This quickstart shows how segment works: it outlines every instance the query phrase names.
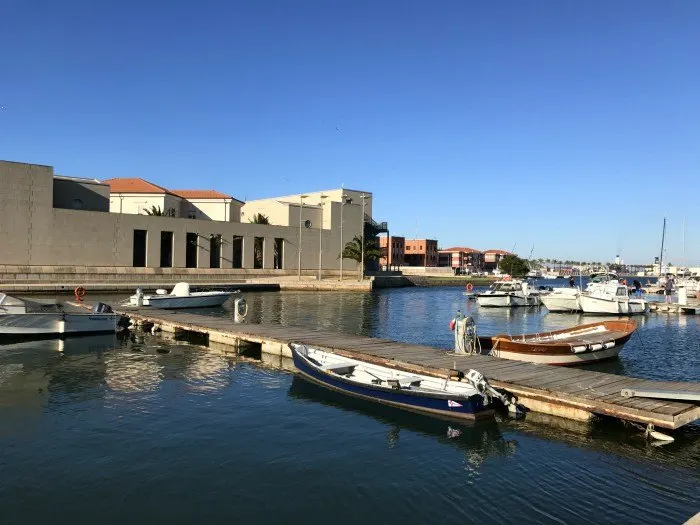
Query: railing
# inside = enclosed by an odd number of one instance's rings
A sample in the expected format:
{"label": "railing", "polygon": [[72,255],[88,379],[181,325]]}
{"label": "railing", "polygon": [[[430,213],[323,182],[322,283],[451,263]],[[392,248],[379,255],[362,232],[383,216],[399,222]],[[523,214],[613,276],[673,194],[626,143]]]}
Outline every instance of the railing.
{"label": "railing", "polygon": [[388,222],[384,221],[385,222],[378,222],[374,220],[366,213],[364,217],[365,222],[371,225],[378,233],[383,232],[388,232]]}

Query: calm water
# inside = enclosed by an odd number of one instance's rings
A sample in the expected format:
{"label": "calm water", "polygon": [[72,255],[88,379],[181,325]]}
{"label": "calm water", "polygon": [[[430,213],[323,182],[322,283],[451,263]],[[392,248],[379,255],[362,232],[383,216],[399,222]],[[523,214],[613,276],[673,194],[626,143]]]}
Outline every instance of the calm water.
{"label": "calm water", "polygon": [[[290,363],[268,357],[262,363],[172,341],[164,336],[137,335],[126,339],[104,336],[68,340],[60,352],[56,340],[0,346],[0,523],[304,523],[330,519],[336,523],[640,523],[680,523],[700,510],[700,427],[692,426],[676,434],[677,442],[660,448],[646,443],[638,434],[616,423],[588,425],[530,414],[525,421],[500,420],[486,425],[463,426],[354,400],[305,383],[288,371]],[[393,338],[450,348],[453,339],[446,325],[457,309],[474,316],[482,333],[515,333],[568,326],[581,321],[577,316],[545,314],[546,310],[482,310],[467,301],[459,288],[385,290],[375,294],[247,293],[252,322],[276,322]],[[700,344],[696,317],[654,316],[640,319],[640,330],[625,347],[618,362],[600,366],[609,371],[652,378],[700,380]],[[448,426],[462,431],[459,437],[447,438]],[[226,310],[213,310],[208,315],[228,316]]]}

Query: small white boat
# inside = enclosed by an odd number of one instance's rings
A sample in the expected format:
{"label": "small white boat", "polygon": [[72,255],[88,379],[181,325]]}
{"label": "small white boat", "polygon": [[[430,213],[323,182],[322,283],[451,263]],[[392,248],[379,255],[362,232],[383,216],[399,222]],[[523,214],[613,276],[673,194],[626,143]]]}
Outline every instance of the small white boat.
{"label": "small white boat", "polygon": [[129,298],[129,306],[150,306],[155,308],[168,309],[191,308],[215,307],[223,305],[230,298],[239,291],[215,291],[191,292],[189,283],[181,282],[176,284],[170,294],[161,289],[157,290],[155,295],[144,295],[140,288]]}
{"label": "small white boat", "polygon": [[581,290],[578,288],[567,287],[569,288],[560,287],[562,288],[555,288],[548,294],[541,296],[541,301],[548,310],[552,312],[575,312],[581,310],[580,299]]}
{"label": "small white boat", "polygon": [[527,282],[519,280],[506,278],[495,282],[487,291],[476,294],[476,299],[479,306],[484,307],[515,307],[536,306],[541,303],[540,296],[538,292],[531,290]]}
{"label": "small white boat", "polygon": [[627,286],[615,280],[606,283],[602,283],[594,287],[581,294],[579,299],[582,312],[590,314],[628,315],[635,314],[643,314],[648,312],[648,304],[646,300],[630,298]]}
{"label": "small white boat", "polygon": [[67,302],[23,299],[0,293],[0,336],[32,336],[52,334],[78,334],[108,332],[116,333],[118,317],[107,304],[96,303],[91,312],[86,311],[79,306],[73,305]]}

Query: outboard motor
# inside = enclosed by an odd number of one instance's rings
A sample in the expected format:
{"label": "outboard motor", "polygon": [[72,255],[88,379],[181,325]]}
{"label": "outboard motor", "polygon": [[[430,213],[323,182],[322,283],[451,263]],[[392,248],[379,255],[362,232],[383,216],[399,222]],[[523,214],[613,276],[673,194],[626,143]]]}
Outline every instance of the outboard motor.
{"label": "outboard motor", "polygon": [[114,313],[110,305],[100,302],[98,302],[94,304],[92,308],[91,313],[96,314],[110,314]]}
{"label": "outboard motor", "polygon": [[455,353],[462,355],[478,353],[480,352],[476,326],[473,318],[469,316],[463,317],[459,313],[458,317],[453,320],[454,325]]}
{"label": "outboard motor", "polygon": [[240,323],[244,322],[245,318],[247,317],[248,309],[247,303],[245,298],[241,297],[234,300],[234,323]]}
{"label": "outboard motor", "polygon": [[143,305],[143,301],[144,295],[143,291],[140,287],[136,289],[135,297],[136,295],[136,306],[138,307],[142,307]]}

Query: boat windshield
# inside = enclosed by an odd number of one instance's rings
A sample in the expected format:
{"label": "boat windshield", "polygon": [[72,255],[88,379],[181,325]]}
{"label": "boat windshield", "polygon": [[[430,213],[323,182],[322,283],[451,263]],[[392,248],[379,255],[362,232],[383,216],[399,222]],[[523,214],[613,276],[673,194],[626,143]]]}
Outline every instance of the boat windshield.
{"label": "boat windshield", "polygon": [[497,282],[492,286],[492,290],[495,291],[509,292],[517,290],[516,286],[512,283],[508,282]]}

